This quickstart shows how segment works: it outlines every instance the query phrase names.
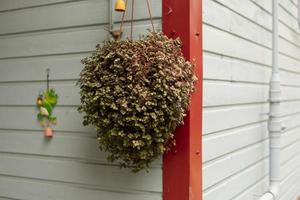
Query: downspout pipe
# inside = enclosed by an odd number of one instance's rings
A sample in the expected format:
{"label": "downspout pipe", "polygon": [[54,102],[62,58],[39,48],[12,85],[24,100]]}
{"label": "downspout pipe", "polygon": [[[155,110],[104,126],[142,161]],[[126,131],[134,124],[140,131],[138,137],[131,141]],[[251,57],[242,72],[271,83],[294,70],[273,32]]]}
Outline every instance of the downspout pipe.
{"label": "downspout pipe", "polygon": [[273,45],[272,56],[272,73],[270,83],[270,111],[268,125],[270,143],[269,164],[269,180],[270,182],[268,191],[258,200],[277,200],[279,195],[280,183],[280,151],[281,145],[280,147],[281,139],[282,125],[280,117],[280,108],[281,96],[280,81],[278,61],[278,0],[273,0],[273,28],[272,41]]}

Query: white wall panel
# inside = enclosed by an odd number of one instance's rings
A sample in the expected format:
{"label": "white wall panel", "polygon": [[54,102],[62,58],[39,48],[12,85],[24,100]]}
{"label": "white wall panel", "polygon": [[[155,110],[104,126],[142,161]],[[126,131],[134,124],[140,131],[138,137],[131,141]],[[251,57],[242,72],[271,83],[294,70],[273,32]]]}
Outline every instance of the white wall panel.
{"label": "white wall panel", "polygon": [[[105,30],[108,26],[108,0],[0,0],[0,7],[0,149],[0,199],[35,200],[121,200],[162,200],[162,172],[160,159],[154,162],[149,171],[136,174],[130,172],[106,161],[107,153],[101,152],[98,148],[94,127],[83,127],[82,122],[82,115],[78,113],[77,108],[80,103],[79,96],[79,89],[76,83],[83,66],[79,61],[92,53],[96,45],[109,37],[109,33]],[[37,110],[35,102],[37,96],[46,86],[46,68],[50,68],[50,87],[54,87],[59,95],[59,102],[53,113],[59,118],[55,129],[54,137],[50,140],[44,138],[42,129],[36,119]],[[134,38],[143,33],[147,33],[150,23],[145,2],[137,1],[134,26]],[[151,1],[156,28],[161,28],[161,12],[162,2],[158,0]],[[129,24],[125,22],[125,37],[129,32]],[[115,20],[120,20],[120,15],[116,13]]]}
{"label": "white wall panel", "polygon": [[[266,0],[204,0],[204,67],[204,115],[203,146],[204,200],[257,200],[268,188],[268,135],[267,122],[269,106],[268,101],[269,96],[268,85],[271,73],[272,23],[272,1]],[[300,173],[299,169],[300,161],[300,139],[299,135],[300,119],[300,58],[300,32],[297,22],[298,13],[296,0],[280,0],[279,17],[279,32],[280,36],[279,43],[279,62],[282,85],[282,120],[286,128],[282,136],[281,169],[282,173],[282,187],[280,200],[295,200],[300,194]]]}

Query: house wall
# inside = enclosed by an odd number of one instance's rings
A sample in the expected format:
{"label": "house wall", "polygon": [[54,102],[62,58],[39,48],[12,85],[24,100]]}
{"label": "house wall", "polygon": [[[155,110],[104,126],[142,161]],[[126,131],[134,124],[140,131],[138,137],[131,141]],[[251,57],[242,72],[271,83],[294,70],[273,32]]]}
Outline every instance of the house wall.
{"label": "house wall", "polygon": [[[252,200],[257,199],[268,189],[268,142],[267,123],[269,107],[268,98],[268,85],[271,71],[272,25],[272,0],[203,0],[204,68],[204,103],[203,152],[204,200]],[[300,30],[297,23],[297,0],[280,0],[279,13],[279,48],[280,52],[279,59],[282,88],[282,120],[286,127],[282,135],[281,168],[281,174],[282,180],[280,196],[280,200],[296,200],[300,193],[300,58]]]}
{"label": "house wall", "polygon": [[[160,200],[162,189],[161,161],[157,161],[148,173],[134,174],[105,162],[105,153],[99,152],[93,128],[81,126],[82,117],[76,110],[79,104],[79,90],[75,85],[82,66],[79,61],[92,52],[95,45],[108,37],[108,33],[104,29],[108,24],[108,0],[0,0],[0,171],[0,199],[39,200],[53,199],[64,200],[78,199],[100,200]],[[204,200],[255,200],[268,189],[268,144],[267,123],[269,106],[268,101],[268,85],[271,69],[271,31],[272,27],[271,8],[271,0],[203,0],[204,69],[203,158],[203,183]],[[297,0],[281,0],[279,10],[280,55],[279,59],[281,70],[283,100],[282,105],[282,120],[287,128],[282,134],[282,154],[281,169],[282,181],[281,200],[295,200],[300,192],[300,67],[300,33],[297,23]],[[51,86],[57,90],[60,96],[59,103],[55,110],[59,122],[55,129],[55,137],[51,140],[44,140],[42,130],[36,120],[35,99],[40,90],[45,89],[45,68],[50,68]],[[137,1],[135,36],[146,31],[149,26],[146,9],[141,1]],[[152,0],[153,11],[156,18],[156,26],[160,27],[161,7],[161,0]]]}
{"label": "house wall", "polygon": [[[76,111],[79,103],[79,90],[76,84],[80,72],[83,66],[79,63],[81,59],[91,54],[96,44],[108,38],[108,33],[104,28],[108,26],[109,7],[108,0],[11,0],[0,0],[0,7],[0,199],[29,200],[97,200],[161,200],[162,178],[161,160],[154,163],[149,173],[144,172],[133,174],[127,170],[121,170],[116,166],[106,162],[106,155],[98,150],[95,131],[90,127],[82,127],[82,116]],[[58,123],[55,127],[54,139],[48,140],[44,138],[42,129],[36,120],[37,110],[35,104],[36,98],[40,90],[44,90],[46,86],[46,68],[50,68],[50,86],[55,88],[59,94],[59,102],[54,112],[58,119]],[[141,1],[136,1],[135,24],[135,38],[141,33],[146,33],[146,29],[150,27],[145,3]],[[152,1],[156,27],[161,26],[161,1]],[[126,24],[126,34],[128,34],[128,24]],[[115,17],[120,20],[120,15]]]}

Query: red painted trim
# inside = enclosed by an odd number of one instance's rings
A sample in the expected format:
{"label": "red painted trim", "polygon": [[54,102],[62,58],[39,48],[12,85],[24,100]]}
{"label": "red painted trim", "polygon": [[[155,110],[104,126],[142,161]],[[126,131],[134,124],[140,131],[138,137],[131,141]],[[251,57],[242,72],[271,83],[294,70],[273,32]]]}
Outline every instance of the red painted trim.
{"label": "red painted trim", "polygon": [[195,68],[198,80],[195,86],[196,90],[192,97],[191,107],[185,120],[185,124],[177,129],[176,134],[176,141],[177,145],[171,151],[164,155],[163,162],[163,200],[202,200],[202,114],[202,32],[202,0],[163,0],[163,32],[170,37],[180,37],[183,43],[183,52],[186,58],[195,64]]}

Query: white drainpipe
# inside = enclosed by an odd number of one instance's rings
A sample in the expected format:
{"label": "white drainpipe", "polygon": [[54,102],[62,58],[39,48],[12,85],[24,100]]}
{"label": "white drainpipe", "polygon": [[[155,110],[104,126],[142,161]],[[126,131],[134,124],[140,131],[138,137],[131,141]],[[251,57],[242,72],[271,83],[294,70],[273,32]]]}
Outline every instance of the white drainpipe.
{"label": "white drainpipe", "polygon": [[272,58],[272,74],[270,84],[270,110],[268,126],[269,131],[270,145],[269,169],[270,171],[269,181],[270,181],[268,192],[267,192],[258,200],[277,200],[279,192],[280,184],[280,148],[281,150],[280,141],[282,126],[280,116],[280,103],[281,99],[280,80],[278,62],[278,0],[273,0],[273,30],[272,41],[273,45]]}

